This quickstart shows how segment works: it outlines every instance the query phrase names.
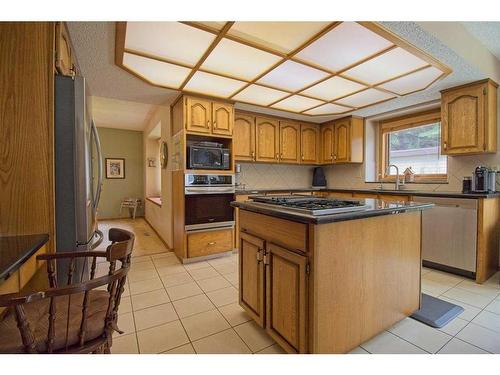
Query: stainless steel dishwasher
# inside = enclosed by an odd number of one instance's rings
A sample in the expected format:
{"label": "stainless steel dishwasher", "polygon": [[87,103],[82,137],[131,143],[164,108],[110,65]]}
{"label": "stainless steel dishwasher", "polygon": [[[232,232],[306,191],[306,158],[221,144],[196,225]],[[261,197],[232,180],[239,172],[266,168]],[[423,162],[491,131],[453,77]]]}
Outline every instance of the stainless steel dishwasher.
{"label": "stainless steel dishwasher", "polygon": [[464,199],[429,197],[414,197],[414,201],[419,202],[435,203],[435,208],[422,211],[422,254],[424,266],[435,268],[474,278],[476,271],[477,215],[478,203],[476,199]]}

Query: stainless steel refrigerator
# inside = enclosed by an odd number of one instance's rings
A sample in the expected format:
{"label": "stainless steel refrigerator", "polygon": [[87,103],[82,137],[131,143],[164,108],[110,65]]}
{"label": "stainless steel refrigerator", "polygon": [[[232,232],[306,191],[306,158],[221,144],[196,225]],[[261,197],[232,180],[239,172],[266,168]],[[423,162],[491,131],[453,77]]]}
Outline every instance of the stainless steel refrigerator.
{"label": "stainless steel refrigerator", "polygon": [[[96,216],[100,196],[102,181],[102,158],[98,133],[90,113],[87,99],[85,78],[79,77],[55,76],[55,176],[56,252],[79,251],[85,251],[93,249],[99,245],[102,240],[102,233],[98,230]],[[92,150],[95,144],[96,158],[92,160]],[[93,178],[94,163],[96,163],[97,177]]]}

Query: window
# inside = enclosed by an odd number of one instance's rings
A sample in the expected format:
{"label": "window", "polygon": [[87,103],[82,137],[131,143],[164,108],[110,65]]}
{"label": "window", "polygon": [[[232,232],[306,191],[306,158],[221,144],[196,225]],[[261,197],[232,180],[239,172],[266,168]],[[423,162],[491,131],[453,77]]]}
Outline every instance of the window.
{"label": "window", "polygon": [[447,179],[447,157],[441,154],[441,126],[439,109],[410,115],[380,122],[380,145],[379,174],[382,180],[389,181],[395,181],[396,169],[392,167],[388,170],[388,165],[397,165],[401,176],[408,167],[415,173],[415,181],[442,181]]}

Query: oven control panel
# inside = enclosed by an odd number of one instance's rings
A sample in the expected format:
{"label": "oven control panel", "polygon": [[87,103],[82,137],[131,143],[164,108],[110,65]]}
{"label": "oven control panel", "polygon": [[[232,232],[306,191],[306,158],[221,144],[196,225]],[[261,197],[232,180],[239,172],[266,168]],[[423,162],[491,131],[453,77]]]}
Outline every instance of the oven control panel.
{"label": "oven control panel", "polygon": [[185,174],[185,187],[194,186],[234,186],[234,175],[227,175],[205,174]]}

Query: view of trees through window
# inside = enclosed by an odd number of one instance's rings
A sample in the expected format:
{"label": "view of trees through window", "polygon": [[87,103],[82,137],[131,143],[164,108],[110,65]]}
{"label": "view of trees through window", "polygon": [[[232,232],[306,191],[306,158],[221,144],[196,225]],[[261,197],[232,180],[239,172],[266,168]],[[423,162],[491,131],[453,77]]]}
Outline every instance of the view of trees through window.
{"label": "view of trees through window", "polygon": [[[418,175],[426,175],[447,174],[447,157],[440,154],[440,122],[429,124],[388,133],[388,164],[398,165],[401,175],[407,167],[411,167],[414,173]],[[389,175],[395,175],[395,170],[393,167]]]}

